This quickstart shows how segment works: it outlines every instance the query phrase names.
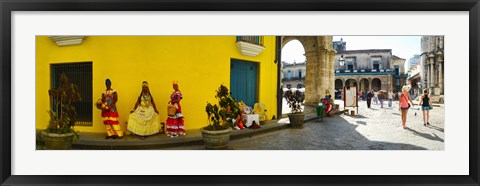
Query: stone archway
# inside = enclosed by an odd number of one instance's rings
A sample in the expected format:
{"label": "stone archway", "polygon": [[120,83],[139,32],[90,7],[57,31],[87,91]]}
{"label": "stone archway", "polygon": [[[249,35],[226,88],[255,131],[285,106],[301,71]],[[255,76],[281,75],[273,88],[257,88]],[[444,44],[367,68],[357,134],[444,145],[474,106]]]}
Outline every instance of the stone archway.
{"label": "stone archway", "polygon": [[345,82],[345,86],[357,86],[357,80],[353,79],[347,79]]}
{"label": "stone archway", "polygon": [[330,93],[334,92],[334,80],[334,56],[336,52],[333,48],[333,36],[282,36],[282,48],[290,41],[294,40],[298,40],[303,46],[305,51],[306,61],[305,92],[305,105],[317,105],[321,98],[325,97],[326,90],[329,90]]}
{"label": "stone archway", "polygon": [[335,82],[335,90],[343,89],[343,81],[340,79],[336,79]]}
{"label": "stone archway", "polygon": [[368,79],[364,78],[363,77],[360,81],[360,86],[359,90],[364,91],[368,91],[370,90],[369,83]]}
{"label": "stone archway", "polygon": [[375,78],[373,79],[372,80],[372,90],[377,91],[381,89],[381,80],[379,78]]}

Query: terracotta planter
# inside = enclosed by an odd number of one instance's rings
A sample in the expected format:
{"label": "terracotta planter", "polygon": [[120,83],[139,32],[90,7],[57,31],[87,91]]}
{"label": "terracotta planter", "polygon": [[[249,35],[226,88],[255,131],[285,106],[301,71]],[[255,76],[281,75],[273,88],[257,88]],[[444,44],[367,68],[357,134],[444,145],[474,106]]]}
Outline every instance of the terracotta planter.
{"label": "terracotta planter", "polygon": [[229,127],[227,129],[221,130],[214,130],[216,131],[201,129],[202,135],[205,145],[206,149],[214,149],[212,150],[219,149],[225,149],[230,138],[230,134],[233,128]]}
{"label": "terracotta planter", "polygon": [[46,149],[51,150],[65,150],[72,149],[73,138],[75,134],[73,133],[60,134],[52,133],[48,133],[44,131],[42,131],[42,135],[44,140]]}
{"label": "terracotta planter", "polygon": [[288,119],[289,117],[290,124],[292,128],[303,128],[304,121],[305,117],[305,115],[302,111],[301,113],[292,113],[288,114]]}

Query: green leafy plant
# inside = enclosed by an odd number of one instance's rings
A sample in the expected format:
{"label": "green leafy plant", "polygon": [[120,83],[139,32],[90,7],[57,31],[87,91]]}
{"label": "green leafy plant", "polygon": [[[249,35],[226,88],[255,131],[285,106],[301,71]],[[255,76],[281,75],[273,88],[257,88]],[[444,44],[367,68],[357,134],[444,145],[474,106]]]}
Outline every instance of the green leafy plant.
{"label": "green leafy plant", "polygon": [[70,82],[68,78],[65,73],[61,73],[59,81],[59,85],[57,89],[52,89],[48,90],[49,95],[50,99],[50,110],[48,111],[50,116],[50,121],[48,126],[45,132],[63,134],[72,132],[78,135],[73,129],[76,120],[77,114],[74,104],[78,101],[80,101],[81,97],[76,84]]}
{"label": "green leafy plant", "polygon": [[288,105],[291,109],[291,113],[295,113],[302,112],[301,104],[304,100],[304,98],[299,90],[296,90],[294,93],[293,91],[289,89],[284,93],[283,97],[286,98],[287,103]]}
{"label": "green leafy plant", "polygon": [[209,121],[209,125],[204,129],[209,130],[222,130],[233,126],[231,119],[235,118],[240,112],[240,108],[239,104],[236,99],[232,97],[230,92],[229,92],[228,88],[222,85],[216,90],[215,98],[218,100],[218,104],[213,105],[207,102],[206,110],[208,117]]}

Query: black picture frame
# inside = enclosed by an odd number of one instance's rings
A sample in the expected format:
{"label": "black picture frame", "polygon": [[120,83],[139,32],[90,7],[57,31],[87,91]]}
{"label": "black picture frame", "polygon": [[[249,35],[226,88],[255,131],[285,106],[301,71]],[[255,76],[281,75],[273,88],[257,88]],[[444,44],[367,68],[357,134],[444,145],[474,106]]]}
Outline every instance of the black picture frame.
{"label": "black picture frame", "polygon": [[[435,185],[479,185],[479,123],[478,118],[480,114],[478,108],[479,100],[477,95],[479,91],[479,41],[479,0],[334,0],[258,0],[254,1],[244,0],[148,0],[137,1],[117,0],[93,0],[89,1],[77,0],[58,1],[54,0],[0,0],[1,16],[0,41],[1,45],[0,106],[0,132],[0,148],[1,152],[0,171],[0,184],[5,185],[56,185],[60,184],[85,185],[175,185],[186,184],[219,185],[326,185],[334,184],[351,185],[422,185],[426,184]],[[285,176],[281,175],[265,176],[242,175],[220,176],[130,176],[100,176],[96,175],[80,176],[31,176],[11,175],[11,130],[12,120],[11,115],[12,99],[11,44],[11,15],[13,11],[244,11],[242,10],[257,11],[469,11],[469,87],[469,175],[459,176],[454,175],[440,176],[374,176]]]}

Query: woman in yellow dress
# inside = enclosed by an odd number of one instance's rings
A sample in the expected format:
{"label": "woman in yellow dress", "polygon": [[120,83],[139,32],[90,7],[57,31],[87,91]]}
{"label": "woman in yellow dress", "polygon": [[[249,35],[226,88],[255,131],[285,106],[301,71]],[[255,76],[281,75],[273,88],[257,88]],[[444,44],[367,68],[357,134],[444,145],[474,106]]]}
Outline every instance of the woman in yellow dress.
{"label": "woman in yellow dress", "polygon": [[134,134],[141,136],[143,140],[146,136],[153,135],[160,132],[161,127],[159,113],[156,107],[148,86],[148,82],[144,81],[142,84],[142,90],[138,98],[134,108],[130,113],[128,123],[127,129]]}

